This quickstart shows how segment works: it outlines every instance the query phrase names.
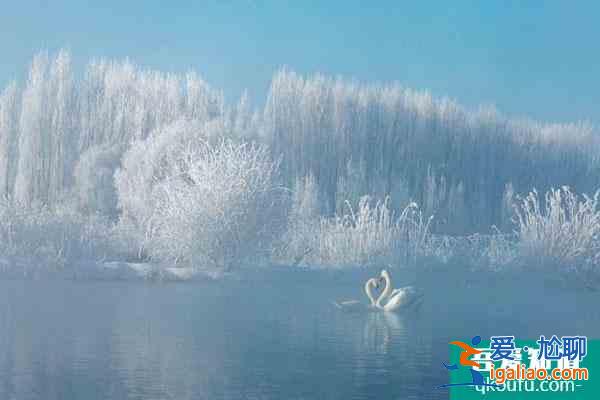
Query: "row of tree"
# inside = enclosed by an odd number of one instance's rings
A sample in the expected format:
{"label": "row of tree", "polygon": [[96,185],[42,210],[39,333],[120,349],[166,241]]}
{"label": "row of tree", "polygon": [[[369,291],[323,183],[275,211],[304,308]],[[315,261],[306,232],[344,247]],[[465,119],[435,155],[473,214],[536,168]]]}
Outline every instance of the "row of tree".
{"label": "row of tree", "polygon": [[322,210],[327,213],[337,212],[347,198],[357,202],[361,194],[390,195],[398,208],[412,199],[423,205],[427,212],[436,214],[437,229],[449,232],[464,232],[488,229],[492,225],[506,225],[508,198],[536,187],[541,191],[552,186],[569,185],[580,191],[594,192],[600,184],[599,143],[597,133],[590,124],[544,124],[532,121],[508,119],[490,107],[470,112],[449,99],[435,99],[429,93],[410,90],[395,84],[385,86],[367,85],[318,75],[306,78],[288,70],[282,70],[274,76],[264,114],[265,135],[274,154],[283,156],[282,173],[289,184],[299,177],[312,173],[319,184]]}
{"label": "row of tree", "polygon": [[[37,203],[52,205],[69,193],[78,177],[73,171],[78,172],[84,186],[94,174],[96,165],[88,162],[80,168],[76,167],[82,155],[87,155],[86,161],[97,160],[114,173],[120,157],[133,140],[146,138],[153,132],[175,121],[182,119],[205,121],[222,115],[226,110],[221,92],[213,90],[194,72],[183,76],[143,70],[128,62],[95,61],[88,64],[82,78],[78,80],[73,72],[69,52],[61,51],[54,58],[43,52],[35,56],[31,65],[28,80],[23,89],[12,81],[0,95],[0,197],[8,198],[24,207]],[[115,162],[107,166],[107,151]]]}
{"label": "row of tree", "polygon": [[227,107],[221,93],[211,88],[195,73],[176,75],[141,69],[129,62],[95,61],[89,63],[81,77],[73,73],[69,52],[61,51],[54,58],[43,52],[34,57],[26,84],[22,87],[13,81],[0,94],[0,195],[25,207],[38,203],[51,205],[74,193],[82,209],[117,216],[118,210],[113,177],[131,143],[145,139],[183,120],[202,126],[211,121],[229,126],[215,130],[257,139],[268,145],[274,159],[281,158],[280,174],[288,187],[307,176],[314,177],[319,193],[320,212],[330,215],[341,210],[347,200],[354,204],[365,194],[381,197],[391,196],[395,208],[402,208],[411,200],[423,205],[427,212],[436,215],[436,230],[455,233],[486,230],[493,224],[508,227],[510,200],[517,193],[567,184],[578,191],[591,192],[600,186],[598,133],[589,123],[549,124],[506,118],[490,107],[470,112],[451,100],[433,98],[429,93],[410,90],[397,85],[369,85],[321,76],[304,77],[285,69],[274,75],[264,110],[252,112],[245,97],[235,106]]}

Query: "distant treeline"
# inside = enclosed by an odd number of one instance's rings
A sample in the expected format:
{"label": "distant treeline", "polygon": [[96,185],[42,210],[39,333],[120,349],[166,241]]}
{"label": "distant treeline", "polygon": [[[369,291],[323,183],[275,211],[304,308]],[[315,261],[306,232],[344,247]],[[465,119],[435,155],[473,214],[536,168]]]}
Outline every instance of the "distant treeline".
{"label": "distant treeline", "polygon": [[589,123],[546,124],[533,121],[508,119],[490,107],[471,112],[447,99],[435,99],[429,93],[410,90],[397,85],[367,85],[318,75],[306,78],[288,70],[282,70],[274,76],[264,114],[266,137],[275,155],[282,155],[282,171],[288,182],[307,174],[313,174],[319,184],[324,211],[331,212],[342,207],[346,198],[356,202],[359,195],[368,194],[381,197],[389,194],[397,209],[407,204],[409,199],[416,201],[429,213],[436,213],[434,229],[448,233],[461,233],[487,230],[493,225],[509,228],[511,198],[517,193],[527,193],[534,187],[542,191],[553,186],[569,185],[578,191],[593,193],[599,186],[600,170],[598,133]]}
{"label": "distant treeline", "polygon": [[179,75],[141,69],[129,62],[90,61],[81,77],[73,72],[69,54],[63,50],[54,57],[42,52],[33,58],[27,82],[23,85],[12,82],[0,93],[0,196],[25,208],[37,203],[50,205],[75,200],[81,210],[118,217],[119,211],[113,176],[120,166],[123,155],[134,141],[147,138],[181,120],[221,126],[216,131],[240,138],[260,140],[268,145],[274,159],[280,159],[280,176],[289,189],[306,176],[313,176],[318,187],[321,212],[327,216],[343,210],[346,200],[357,205],[361,196],[390,197],[394,208],[403,208],[412,200],[420,204],[427,213],[435,215],[434,231],[450,233],[486,231],[493,225],[509,229],[511,198],[517,193],[526,193],[535,187],[542,191],[552,186],[568,185],[580,192],[593,192],[600,186],[599,149],[596,128],[584,123],[549,124],[505,118],[490,107],[470,112],[449,99],[434,99],[429,93],[410,90],[396,85],[367,85],[318,75],[306,78],[288,70],[275,73],[264,111],[251,110],[245,97],[236,104],[227,106],[220,91],[211,88],[195,73]]}

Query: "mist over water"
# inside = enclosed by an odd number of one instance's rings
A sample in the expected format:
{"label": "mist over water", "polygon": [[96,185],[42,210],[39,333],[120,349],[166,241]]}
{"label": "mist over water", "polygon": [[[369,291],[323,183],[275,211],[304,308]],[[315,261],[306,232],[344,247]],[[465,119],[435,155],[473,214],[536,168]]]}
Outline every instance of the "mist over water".
{"label": "mist over water", "polygon": [[418,312],[395,314],[368,311],[356,313],[341,312],[330,303],[335,300],[364,299],[362,283],[376,271],[312,271],[262,270],[207,283],[147,284],[118,282],[24,281],[0,281],[0,399],[213,399],[222,398],[291,399],[314,398],[345,399],[387,398],[418,399],[447,398],[447,393],[433,388],[449,381],[441,362],[448,361],[448,341],[467,339],[475,335],[515,334],[518,338],[534,338],[542,334],[576,334],[599,337],[600,317],[594,306],[595,293],[550,280],[514,273],[469,272],[457,265],[444,271],[419,269],[392,271],[397,286],[412,284],[425,289],[425,302]]}

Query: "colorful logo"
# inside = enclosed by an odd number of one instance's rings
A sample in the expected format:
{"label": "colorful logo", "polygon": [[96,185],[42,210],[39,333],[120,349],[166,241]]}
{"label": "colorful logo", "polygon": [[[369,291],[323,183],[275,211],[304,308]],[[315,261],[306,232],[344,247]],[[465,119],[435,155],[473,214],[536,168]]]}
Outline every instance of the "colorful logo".
{"label": "colorful logo", "polygon": [[592,399],[600,398],[600,386],[590,380],[590,349],[600,343],[589,342],[586,336],[561,336],[553,335],[549,337],[542,335],[537,340],[523,341],[516,340],[514,335],[494,336],[484,341],[478,336],[471,337],[470,344],[457,340],[449,342],[451,363],[442,362],[443,367],[449,372],[450,382],[436,388],[449,390],[451,398],[464,399],[479,398],[483,395],[494,398],[499,396],[512,399],[537,397],[541,398]]}
{"label": "colorful logo", "polygon": [[[486,383],[482,374],[478,370],[481,366],[479,362],[469,359],[469,357],[481,354],[483,350],[478,350],[463,342],[459,341],[453,341],[449,343],[462,349],[459,359],[459,364],[466,367],[470,367],[469,370],[472,379],[470,382],[456,383],[450,383],[439,386],[439,388],[443,388],[455,386],[499,386],[495,384]],[[458,364],[453,364],[449,365],[443,362],[443,365],[446,369],[451,371],[459,368]],[[479,345],[481,341],[481,336],[476,336],[471,339],[471,345]]]}

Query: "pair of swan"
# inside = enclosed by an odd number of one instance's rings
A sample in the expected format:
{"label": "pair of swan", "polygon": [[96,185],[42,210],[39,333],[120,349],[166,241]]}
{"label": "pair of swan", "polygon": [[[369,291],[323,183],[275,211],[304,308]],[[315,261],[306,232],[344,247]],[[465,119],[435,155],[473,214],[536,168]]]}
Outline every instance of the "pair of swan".
{"label": "pair of swan", "polygon": [[[409,286],[397,289],[392,289],[391,277],[388,271],[384,269],[381,272],[379,278],[371,278],[365,283],[364,290],[370,302],[370,307],[390,312],[397,311],[403,308],[420,303],[422,299],[423,295],[413,287]],[[361,307],[362,303],[356,300],[351,300],[338,303],[334,303],[338,308],[349,309]],[[376,300],[371,292],[373,288],[378,289],[381,282],[385,284],[384,289]]]}

